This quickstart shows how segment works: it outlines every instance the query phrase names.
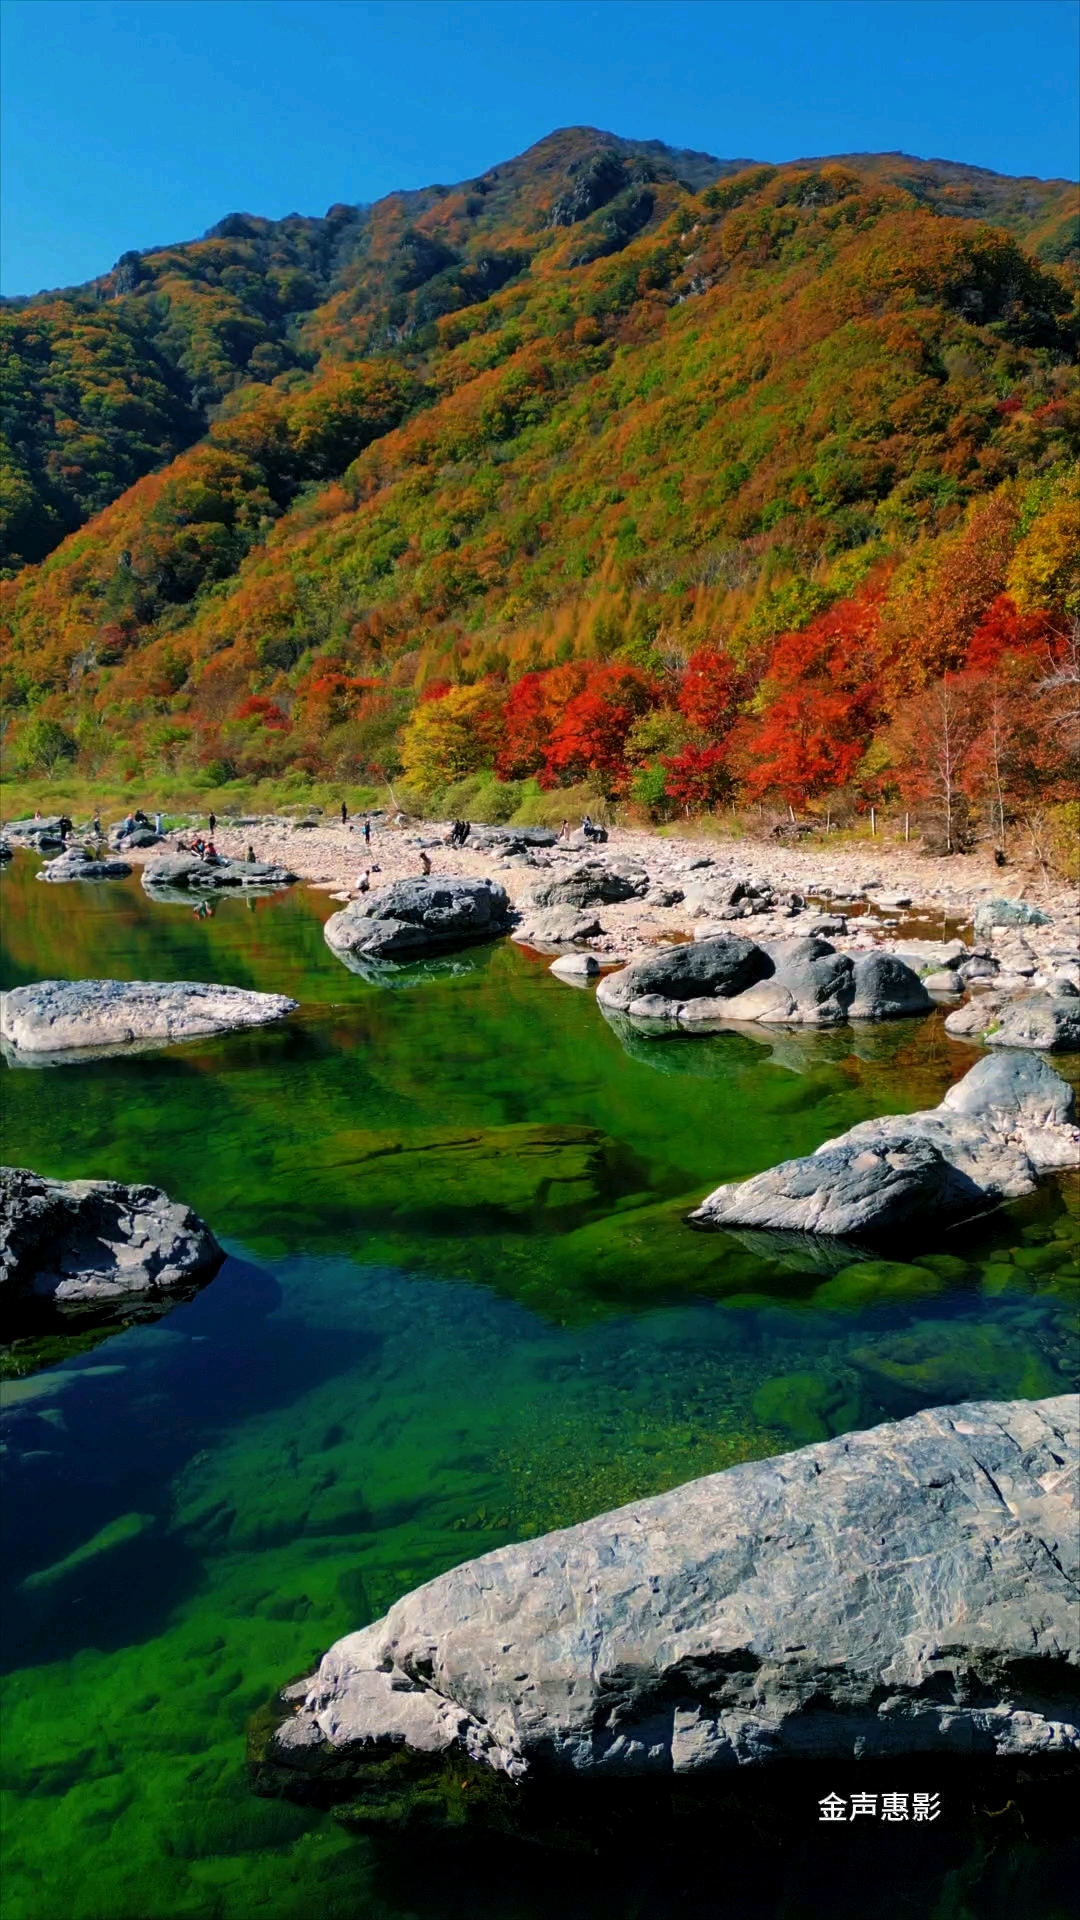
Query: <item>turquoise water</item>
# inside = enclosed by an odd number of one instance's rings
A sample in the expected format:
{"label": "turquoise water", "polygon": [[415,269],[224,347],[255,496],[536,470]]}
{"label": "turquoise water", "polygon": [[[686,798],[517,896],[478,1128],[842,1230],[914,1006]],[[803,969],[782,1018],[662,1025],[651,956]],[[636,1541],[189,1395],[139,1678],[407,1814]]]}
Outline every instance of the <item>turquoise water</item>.
{"label": "turquoise water", "polygon": [[[724,1906],[707,1876],[676,1895],[687,1846],[657,1832],[635,1860],[589,1857],[572,1871],[542,1850],[346,1831],[332,1816],[252,1796],[244,1769],[245,1726],[280,1683],[307,1669],[330,1642],[456,1561],[740,1460],[967,1395],[1043,1395],[1077,1382],[1075,1216],[1054,1184],[975,1235],[930,1236],[899,1263],[781,1261],[752,1242],[687,1229],[685,1211],[716,1183],[810,1148],[859,1118],[933,1102],[976,1056],[947,1040],[937,1017],[862,1034],[622,1042],[592,1001],[507,943],[372,986],[346,972],[321,941],[328,901],[312,892],[221,904],[211,920],[149,901],[136,883],[44,888],[23,856],[2,877],[4,987],[39,977],[205,978],[293,993],[301,1010],[281,1027],[78,1067],[4,1070],[5,1158],[52,1175],[155,1180],[207,1218],[230,1255],[213,1284],[160,1319],[113,1332],[91,1324],[47,1348],[28,1336],[7,1348],[4,1385],[4,1914],[12,1920],[233,1920],[348,1915],[382,1920],[667,1914],[780,1911],[847,1912],[814,1828],[785,1856],[766,1782],[758,1841],[739,1815],[739,1864]],[[919,1907],[903,1906],[891,1873],[860,1900],[859,1912],[1055,1913],[1061,1885],[1055,1838],[1007,1831],[986,1847],[959,1821],[920,1839]],[[858,1837],[868,1873],[891,1839]]]}

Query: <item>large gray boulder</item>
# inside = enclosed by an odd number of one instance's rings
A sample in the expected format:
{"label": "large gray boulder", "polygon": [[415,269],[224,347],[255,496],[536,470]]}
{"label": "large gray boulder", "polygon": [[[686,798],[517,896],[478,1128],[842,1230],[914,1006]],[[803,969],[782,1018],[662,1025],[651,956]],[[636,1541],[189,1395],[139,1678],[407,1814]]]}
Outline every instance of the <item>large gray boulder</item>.
{"label": "large gray boulder", "polygon": [[945,1407],[716,1474],[533,1541],[500,1549],[458,1567],[402,1598],[379,1621],[336,1642],[312,1676],[284,1693],[291,1707],[270,1739],[266,1757],[278,1790],[306,1792],[319,1775],[355,1801],[368,1767],[396,1755],[469,1758],[515,1779],[697,1774],[787,1758],[845,1760],[913,1754],[1060,1755],[1080,1750],[1076,1398]]}
{"label": "large gray boulder", "polygon": [[636,862],[625,859],[603,860],[585,861],[568,873],[539,884],[532,890],[526,905],[530,908],[569,906],[579,909],[620,902],[647,894],[650,883],[647,871]]}
{"label": "large gray boulder", "polygon": [[1080,1051],[1080,997],[1073,992],[1057,994],[1034,992],[1010,996],[989,992],[975,996],[964,1006],[957,1009],[945,1019],[946,1031],[952,1036],[996,1048],[1026,1048],[1047,1052]]}
{"label": "large gray boulder", "polygon": [[980,1061],[935,1109],[864,1121],[810,1155],[788,1161],[741,1182],[723,1185],[711,1193],[692,1217],[700,1226],[734,1226],[819,1234],[840,1238],[880,1235],[918,1220],[962,1218],[976,1214],[993,1202],[1033,1192],[1041,1173],[1080,1161],[1080,1128],[1071,1123],[1076,1104],[1072,1089],[1039,1056],[1010,1055]]}
{"label": "large gray boulder", "polygon": [[222,857],[207,860],[193,854],[178,853],[161,857],[143,866],[142,885],[146,891],[183,889],[201,892],[218,889],[269,888],[292,884],[298,877],[288,867],[274,863],[226,859]]}
{"label": "large gray boulder", "polygon": [[704,998],[726,998],[738,994],[773,972],[773,964],[762,948],[741,937],[722,935],[710,939],[665,946],[610,975],[601,983],[597,997],[602,1005],[615,1011],[627,1011],[636,1002],[655,995],[671,1003],[672,1019],[681,1003]]}
{"label": "large gray boulder", "polygon": [[501,936],[511,928],[512,906],[506,890],[492,880],[431,876],[402,880],[357,901],[330,917],[324,927],[325,942],[340,955],[352,954],[374,960],[402,960]]}
{"label": "large gray boulder", "polygon": [[66,1182],[44,1179],[27,1169],[0,1167],[0,1302],[7,1317],[32,1299],[73,1306],[168,1290],[211,1276],[224,1257],[212,1233],[196,1215],[155,1186],[88,1180]]}
{"label": "large gray boulder", "polygon": [[896,955],[876,950],[857,956],[854,969],[854,997],[847,1011],[851,1020],[876,1020],[917,1014],[931,1010],[934,1004],[929,993],[914,970]]}
{"label": "large gray boulder", "polygon": [[277,1021],[299,1004],[287,996],[200,982],[126,982],[111,980],[56,981],[45,980],[0,994],[0,1036],[16,1063],[22,1058],[56,1058],[118,1047],[158,1046]]}
{"label": "large gray boulder", "polygon": [[48,882],[61,883],[72,881],[98,881],[128,877],[132,869],[128,862],[113,858],[98,858],[81,845],[69,848],[57,858],[51,860],[38,872],[37,879]]}

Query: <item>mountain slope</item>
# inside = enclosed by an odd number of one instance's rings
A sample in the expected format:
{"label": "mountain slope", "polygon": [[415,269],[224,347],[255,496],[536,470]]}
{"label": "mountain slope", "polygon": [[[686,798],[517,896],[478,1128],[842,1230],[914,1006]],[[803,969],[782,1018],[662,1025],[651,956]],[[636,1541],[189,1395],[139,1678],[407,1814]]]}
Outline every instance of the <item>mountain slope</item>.
{"label": "mountain slope", "polygon": [[[721,752],[717,730],[683,725],[685,663],[704,647],[729,660],[730,778],[753,782],[755,727],[783,679],[775,648],[860,594],[873,602],[873,628],[852,616],[875,692],[851,694],[852,744],[863,754],[914,688],[959,665],[989,608],[1012,581],[1022,618],[1063,617],[1069,597],[1070,465],[1077,453],[1075,296],[1067,271],[1037,261],[1003,229],[939,213],[870,164],[751,167],[691,193],[675,169],[628,144],[573,129],[465,190],[394,196],[354,224],[328,300],[296,319],[289,349],[314,365],[232,393],[201,443],[139,482],[33,571],[6,586],[13,752],[45,716],[86,754],[250,773],[296,764],[357,779],[401,760],[400,728],[418,696],[464,687],[499,689],[573,661],[605,663],[601,707],[634,684],[652,717],[629,749],[630,709],[611,779],[686,751]],[[566,777],[594,763],[567,750]]]}
{"label": "mountain slope", "polygon": [[[573,127],[550,135],[524,154],[457,188],[437,187],[392,195],[370,208],[334,206],[324,218],[229,215],[201,240],[125,254],[113,269],[85,287],[0,304],[0,366],[4,480],[0,508],[0,565],[10,570],[35,561],[132,483],[202,437],[228,397],[254,383],[294,389],[328,360],[385,352],[417,356],[435,345],[430,325],[444,314],[484,301],[537,260],[555,256],[566,269],[621,250],[634,237],[657,229],[676,200],[753,165]],[[844,162],[902,188],[936,211],[993,219],[1051,263],[1077,258],[1076,192],[1069,183],[1016,180],[959,164],[881,155],[850,157]]]}

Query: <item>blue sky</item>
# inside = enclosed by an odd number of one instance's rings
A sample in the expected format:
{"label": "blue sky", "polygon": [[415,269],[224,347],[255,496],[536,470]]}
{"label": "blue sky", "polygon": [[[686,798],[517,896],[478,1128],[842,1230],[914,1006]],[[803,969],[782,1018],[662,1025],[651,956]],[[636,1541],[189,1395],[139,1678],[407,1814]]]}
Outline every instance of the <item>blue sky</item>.
{"label": "blue sky", "polygon": [[9,294],[76,283],[108,268],[123,250],[196,236],[229,211],[322,213],[334,201],[369,201],[392,189],[469,178],[560,126],[583,123],[735,157],[777,160],[846,151],[895,149],[1039,176],[1076,176],[1080,7],[1063,0],[456,0],[3,0],[1,288]]}

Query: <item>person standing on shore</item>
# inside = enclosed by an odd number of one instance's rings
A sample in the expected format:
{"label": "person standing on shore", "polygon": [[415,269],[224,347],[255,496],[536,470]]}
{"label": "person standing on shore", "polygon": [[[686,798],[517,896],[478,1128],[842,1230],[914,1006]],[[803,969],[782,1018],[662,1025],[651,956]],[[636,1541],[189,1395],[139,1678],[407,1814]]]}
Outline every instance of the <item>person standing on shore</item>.
{"label": "person standing on shore", "polygon": [[420,856],[420,861],[422,872],[425,876],[430,875],[432,869],[432,865],[429,857],[426,852],[421,851]]}
{"label": "person standing on shore", "polygon": [[208,822],[209,832],[212,840],[214,834],[217,822],[215,813],[211,811],[208,816]]}
{"label": "person standing on shore", "polygon": [[366,849],[370,849],[371,839],[371,826],[370,819],[365,819],[364,828],[364,837]]}

